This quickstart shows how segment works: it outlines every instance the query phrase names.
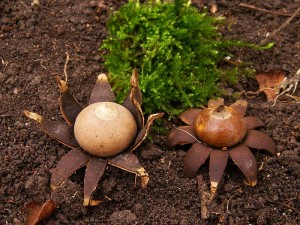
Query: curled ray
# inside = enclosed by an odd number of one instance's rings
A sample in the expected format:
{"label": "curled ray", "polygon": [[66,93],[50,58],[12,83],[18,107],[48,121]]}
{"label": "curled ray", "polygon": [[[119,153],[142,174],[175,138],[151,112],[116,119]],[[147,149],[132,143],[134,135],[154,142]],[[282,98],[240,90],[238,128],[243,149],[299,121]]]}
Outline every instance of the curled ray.
{"label": "curled ray", "polygon": [[251,186],[255,186],[257,182],[257,162],[254,156],[248,147],[242,144],[241,144],[229,149],[228,151],[229,155],[234,162],[241,170],[244,173],[248,180],[247,184]]}
{"label": "curled ray", "polygon": [[141,184],[144,189],[146,187],[149,180],[149,177],[145,170],[140,163],[137,157],[132,153],[128,152],[117,156],[113,158],[108,159],[108,164],[117,167],[121,169],[135,174],[140,177],[141,177],[142,181]]}
{"label": "curled ray", "polygon": [[74,134],[73,127],[70,126],[66,124],[63,124],[51,121],[52,120],[47,120],[42,116],[33,112],[32,112],[25,110],[24,112],[25,116],[38,122],[42,128],[45,133],[46,133],[53,138],[65,145],[69,147],[77,147],[79,146],[76,140],[75,139]]}
{"label": "curled ray", "polygon": [[172,128],[172,129],[167,139],[167,144],[171,147],[178,145],[193,144],[200,141],[197,138],[195,132],[194,134],[194,130],[193,126],[180,126],[182,127],[178,127]]}
{"label": "curled ray", "polygon": [[179,117],[183,122],[189,125],[193,125],[194,123],[194,121],[197,116],[202,110],[200,109],[192,109],[188,110],[180,114]]}
{"label": "curled ray", "polygon": [[66,83],[66,81],[60,79],[59,76],[56,76],[57,81],[59,85],[61,91],[59,100],[59,104],[61,113],[68,124],[72,126],[73,125],[74,125],[76,119],[79,113],[81,112],[82,108],[79,104],[77,100],[70,92],[68,87]]}
{"label": "curled ray", "polygon": [[75,148],[70,151],[65,155],[63,156],[54,170],[52,174],[51,181],[50,180],[52,190],[56,189],[59,185],[63,182],[75,172],[87,163],[90,159],[88,155],[81,150],[83,149]]}
{"label": "curled ray", "polygon": [[247,129],[253,129],[261,127],[265,126],[264,125],[263,121],[262,121],[259,119],[258,118],[249,116],[250,117],[244,117],[243,119],[245,120],[247,127]]}
{"label": "curled ray", "polygon": [[137,77],[138,77],[136,68],[135,70],[134,68],[130,82],[131,86],[131,88],[129,92],[122,105],[130,111],[133,115],[137,123],[138,129],[139,131],[144,125],[144,117],[143,112],[141,107],[142,101],[142,97],[140,89],[139,89]]}
{"label": "curled ray", "polygon": [[214,195],[217,189],[217,187],[224,173],[226,165],[227,165],[228,157],[228,151],[218,150],[211,150],[210,157],[210,164],[209,168],[210,176],[211,188],[211,192],[212,196]]}
{"label": "curled ray", "polygon": [[98,204],[102,201],[92,199],[92,193],[95,191],[99,181],[103,175],[107,166],[107,160],[105,159],[95,157],[91,157],[87,164],[86,173],[85,172],[84,183],[84,201],[83,205],[86,206],[93,206]]}
{"label": "curled ray", "polygon": [[251,148],[260,149],[261,149],[265,150],[269,152],[273,155],[275,156],[276,154],[277,153],[275,144],[273,140],[267,135],[258,131],[254,130],[248,130],[245,140],[242,142],[247,146]]}
{"label": "curled ray", "polygon": [[92,90],[89,101],[88,103],[91,104],[99,102],[115,102],[115,95],[112,90],[110,83],[109,83],[106,75],[104,74],[100,74],[97,79],[97,81]]}
{"label": "curled ray", "polygon": [[129,110],[134,117],[137,123],[137,126],[138,130],[142,129],[142,128],[144,125],[144,117],[141,106],[135,98],[134,96],[135,90],[136,92],[135,88],[132,88],[130,91],[129,95],[126,98],[122,105]]}
{"label": "curled ray", "polygon": [[134,97],[139,104],[141,105],[142,103],[142,96],[138,83],[138,76],[137,69],[134,69],[130,80],[131,87],[135,89],[134,96]]}
{"label": "curled ray", "polygon": [[163,113],[156,113],[158,114],[153,114],[149,116],[145,126],[140,130],[131,148],[130,149],[131,152],[135,150],[143,141],[147,136],[149,132],[150,128],[152,124],[155,119],[160,118],[165,114]]}
{"label": "curled ray", "polygon": [[244,116],[246,112],[248,104],[248,102],[244,100],[239,100],[229,106],[232,108],[236,111],[242,116]]}
{"label": "curled ray", "polygon": [[219,98],[215,99],[211,99],[208,101],[208,105],[207,108],[216,108],[221,105],[224,105],[224,99],[222,98]]}
{"label": "curled ray", "polygon": [[205,162],[209,156],[211,151],[206,145],[196,142],[198,143],[193,144],[193,145],[187,152],[185,156],[184,163],[184,174],[186,177],[190,178],[194,177],[198,170]]}

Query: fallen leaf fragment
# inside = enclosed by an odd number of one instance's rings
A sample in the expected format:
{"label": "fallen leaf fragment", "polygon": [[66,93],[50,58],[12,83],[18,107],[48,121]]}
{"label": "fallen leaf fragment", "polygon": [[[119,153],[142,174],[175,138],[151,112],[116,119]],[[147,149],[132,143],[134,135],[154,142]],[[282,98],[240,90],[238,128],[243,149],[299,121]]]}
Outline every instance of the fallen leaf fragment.
{"label": "fallen leaf fragment", "polygon": [[264,92],[266,95],[268,100],[274,100],[280,91],[280,85],[284,82],[285,78],[286,78],[284,73],[282,72],[276,72],[278,73],[259,74],[256,75],[256,78],[259,84],[259,90]]}
{"label": "fallen leaf fragment", "polygon": [[45,204],[38,202],[30,202],[26,204],[25,205],[26,211],[28,215],[27,214],[27,218],[26,225],[35,225],[39,223],[41,221],[49,217],[54,212],[57,207],[55,203],[52,199],[48,200],[44,203]]}

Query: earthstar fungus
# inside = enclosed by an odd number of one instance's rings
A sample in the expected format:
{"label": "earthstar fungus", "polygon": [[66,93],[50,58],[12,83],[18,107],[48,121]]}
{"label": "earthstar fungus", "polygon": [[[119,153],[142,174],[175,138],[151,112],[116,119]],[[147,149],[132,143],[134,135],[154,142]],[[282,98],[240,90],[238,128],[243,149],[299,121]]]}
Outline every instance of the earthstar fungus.
{"label": "earthstar fungus", "polygon": [[276,155],[276,146],[272,139],[267,135],[253,129],[264,126],[264,124],[260,119],[250,116],[244,117],[247,107],[247,102],[243,100],[239,100],[229,106],[224,106],[224,100],[220,98],[208,101],[208,107],[204,109],[191,109],[182,113],[179,117],[188,126],[182,126],[173,128],[170,133],[167,140],[168,145],[172,147],[178,145],[192,144],[191,148],[186,153],[184,161],[184,173],[186,177],[192,178],[209,157],[210,159],[209,168],[210,174],[211,192],[213,196],[222,177],[228,161],[229,156],[233,161],[247,177],[247,185],[254,186],[257,182],[257,163],[255,158],[249,148],[260,149],[266,150],[273,155]]}
{"label": "earthstar fungus", "polygon": [[26,110],[24,113],[27,117],[38,122],[44,131],[53,138],[72,149],[66,155],[61,158],[53,172],[50,183],[53,190],[60,186],[63,182],[81,167],[86,166],[86,170],[84,180],[84,205],[89,206],[98,205],[101,201],[92,199],[92,194],[95,190],[108,165],[110,165],[135,174],[141,178],[141,186],[146,187],[149,180],[148,175],[136,156],[132,152],[139,147],[139,146],[146,137],[153,122],[157,118],[162,117],[163,113],[151,114],[145,124],[143,112],[141,108],[142,98],[137,79],[137,71],[134,69],[130,82],[131,88],[127,96],[122,105],[115,103],[115,96],[105,74],[100,74],[92,90],[87,107],[83,108],[71,93],[66,82],[57,77],[57,80],[61,91],[61,95],[59,101],[60,110],[66,122],[67,123],[59,123],[49,120],[38,114]]}

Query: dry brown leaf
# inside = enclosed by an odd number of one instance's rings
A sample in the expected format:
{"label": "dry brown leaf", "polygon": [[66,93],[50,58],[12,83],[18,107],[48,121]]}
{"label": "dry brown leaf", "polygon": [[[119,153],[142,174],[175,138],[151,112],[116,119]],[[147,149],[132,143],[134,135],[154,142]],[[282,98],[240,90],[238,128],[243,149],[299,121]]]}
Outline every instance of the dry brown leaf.
{"label": "dry brown leaf", "polygon": [[259,90],[264,92],[266,95],[268,100],[272,100],[275,99],[280,90],[280,86],[284,80],[285,78],[285,74],[282,72],[276,72],[278,73],[259,74],[256,75],[256,78],[259,84]]}
{"label": "dry brown leaf", "polygon": [[35,202],[30,202],[26,204],[25,205],[26,210],[28,215],[27,214],[27,218],[26,225],[35,225],[39,223],[41,221],[47,218],[53,213],[57,206],[56,206],[55,202],[51,199],[44,203]]}

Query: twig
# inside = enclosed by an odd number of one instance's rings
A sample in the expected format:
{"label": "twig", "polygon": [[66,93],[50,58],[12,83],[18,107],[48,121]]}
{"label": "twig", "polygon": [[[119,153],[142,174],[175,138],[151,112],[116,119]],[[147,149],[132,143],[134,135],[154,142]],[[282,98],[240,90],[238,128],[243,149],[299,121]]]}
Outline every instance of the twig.
{"label": "twig", "polygon": [[285,78],[281,85],[279,87],[282,91],[281,93],[277,95],[272,106],[275,106],[276,102],[280,96],[285,95],[293,89],[292,94],[296,91],[298,84],[298,83],[300,79],[300,68],[293,77],[289,79]]}
{"label": "twig", "polygon": [[43,67],[44,69],[48,69],[41,63],[49,61],[49,59],[45,60],[41,59],[37,59],[33,61],[35,62],[39,62],[41,67]]}
{"label": "twig", "polygon": [[76,194],[77,196],[78,191],[77,190],[74,194],[74,195],[71,196],[71,198],[75,198]]}
{"label": "twig", "polygon": [[3,69],[2,67],[2,72],[3,74],[8,64],[8,61],[5,61],[3,58],[2,61]]}
{"label": "twig", "polygon": [[295,103],[300,103],[300,97],[288,94],[286,94],[286,96],[291,98],[295,100]]}
{"label": "twig", "polygon": [[229,205],[232,198],[238,194],[239,193],[236,193],[232,195],[228,200],[226,206],[226,211],[228,214],[229,210]]}
{"label": "twig", "polygon": [[[270,90],[275,91],[275,89],[273,88],[263,88],[261,89],[257,90],[259,91],[246,91],[241,93],[241,94],[245,94],[247,96],[245,97],[252,98],[252,97],[253,96],[255,96],[259,94],[265,90]],[[251,97],[250,95],[252,95]]]}
{"label": "twig", "polygon": [[104,198],[109,199],[107,200],[112,201],[112,197],[111,199],[110,197],[105,195]]}
{"label": "twig", "polygon": [[64,66],[64,71],[65,81],[67,84],[67,77],[68,79],[67,70],[67,65],[70,59],[69,56],[68,52],[64,53],[66,54],[66,60]]}
{"label": "twig", "polygon": [[298,83],[300,79],[300,68],[296,73],[296,74],[292,79],[296,81],[294,81],[295,83],[294,89],[292,93],[292,94],[296,91],[298,84]]}
{"label": "twig", "polygon": [[299,13],[300,11],[300,5],[297,10],[285,21],[282,25],[275,30],[268,36],[263,40],[259,43],[262,45],[266,44],[267,40],[272,37],[276,35],[279,31],[286,27]]}
{"label": "twig", "polygon": [[289,17],[293,15],[289,14],[273,11],[269,10],[268,10],[261,8],[251,5],[244,3],[240,3],[239,6],[249,8],[255,10],[264,12],[270,14],[276,15]]}
{"label": "twig", "polygon": [[206,183],[205,183],[202,175],[198,175],[200,176],[197,176],[198,190],[200,198],[200,202],[201,210],[200,208],[201,218],[204,220],[208,219],[210,216],[210,211],[211,203],[212,201],[210,192]]}
{"label": "twig", "polygon": [[258,171],[261,171],[263,169],[265,162],[262,162],[259,168],[258,167]]}

